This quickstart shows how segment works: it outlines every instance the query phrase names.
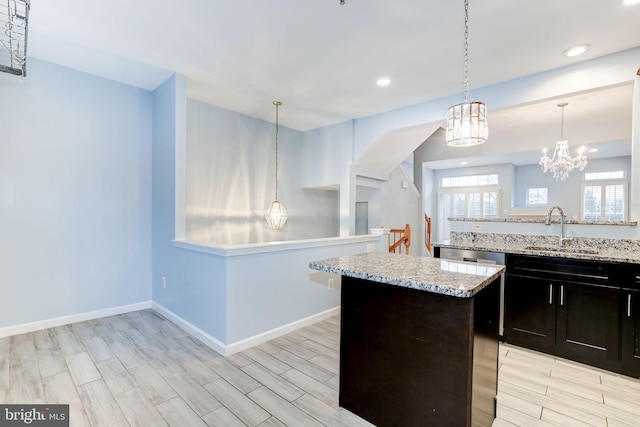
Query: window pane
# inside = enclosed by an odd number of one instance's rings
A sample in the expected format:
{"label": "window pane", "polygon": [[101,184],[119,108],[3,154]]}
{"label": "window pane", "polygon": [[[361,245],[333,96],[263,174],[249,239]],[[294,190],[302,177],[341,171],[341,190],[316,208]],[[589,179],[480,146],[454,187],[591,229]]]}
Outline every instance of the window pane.
{"label": "window pane", "polygon": [[586,172],[584,175],[584,180],[586,181],[599,180],[603,180],[624,179],[624,170],[615,170],[613,171],[591,172]]}
{"label": "window pane", "polygon": [[455,217],[464,217],[465,215],[466,193],[454,193],[453,196],[452,211],[450,216]]}
{"label": "window pane", "polygon": [[498,203],[497,192],[485,192],[483,199],[483,216],[486,218],[497,218],[498,208]]}
{"label": "window pane", "polygon": [[439,209],[439,217],[438,232],[440,240],[444,241],[450,239],[450,223],[448,219],[451,215],[451,210],[452,198],[450,193],[443,193],[440,198]]}
{"label": "window pane", "polygon": [[584,220],[589,221],[601,221],[601,186],[596,185],[594,186],[584,186],[583,203],[583,216]]}
{"label": "window pane", "polygon": [[468,210],[467,217],[474,218],[481,218],[481,193],[468,193]]}
{"label": "window pane", "polygon": [[625,208],[624,203],[624,186],[620,184],[614,185],[605,185],[605,214],[604,221],[624,221],[624,212]]}
{"label": "window pane", "polygon": [[489,174],[487,175],[479,175],[457,176],[451,177],[441,178],[441,188],[460,187],[473,187],[477,186],[498,185],[498,174]]}
{"label": "window pane", "polygon": [[544,205],[548,204],[548,188],[544,187],[540,187],[536,188],[529,188],[527,192],[527,205]]}
{"label": "window pane", "polygon": [[610,175],[610,178],[613,179],[623,179],[624,177],[623,171],[612,171]]}

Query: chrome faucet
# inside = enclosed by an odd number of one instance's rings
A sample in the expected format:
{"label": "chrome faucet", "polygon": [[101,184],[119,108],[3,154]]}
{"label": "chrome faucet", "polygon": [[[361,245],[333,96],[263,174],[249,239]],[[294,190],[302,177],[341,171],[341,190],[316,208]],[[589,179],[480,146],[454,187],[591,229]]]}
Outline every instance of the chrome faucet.
{"label": "chrome faucet", "polygon": [[551,221],[551,215],[556,208],[559,212],[560,216],[560,227],[559,242],[559,246],[562,247],[565,240],[571,240],[571,238],[568,238],[564,237],[564,213],[561,207],[556,205],[557,206],[553,206],[549,209],[547,217],[545,221],[545,225],[550,225]]}

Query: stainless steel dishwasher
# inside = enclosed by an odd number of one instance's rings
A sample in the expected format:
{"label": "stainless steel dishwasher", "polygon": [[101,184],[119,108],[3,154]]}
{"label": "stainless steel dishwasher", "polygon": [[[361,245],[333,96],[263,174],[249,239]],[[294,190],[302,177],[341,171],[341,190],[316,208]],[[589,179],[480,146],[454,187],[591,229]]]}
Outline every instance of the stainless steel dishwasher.
{"label": "stainless steel dishwasher", "polygon": [[[497,252],[448,248],[437,247],[433,254],[437,257],[454,260],[491,264],[505,265],[505,254],[501,252]],[[504,340],[504,273],[500,279],[500,306],[499,329],[499,333],[501,340]]]}

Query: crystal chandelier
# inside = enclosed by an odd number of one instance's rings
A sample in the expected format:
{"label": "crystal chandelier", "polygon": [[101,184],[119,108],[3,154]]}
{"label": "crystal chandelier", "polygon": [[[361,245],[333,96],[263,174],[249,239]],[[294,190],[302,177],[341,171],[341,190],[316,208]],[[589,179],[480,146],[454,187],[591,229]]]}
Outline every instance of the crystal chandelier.
{"label": "crystal chandelier", "polygon": [[265,213],[265,218],[270,227],[275,230],[281,229],[285,224],[288,218],[288,215],[284,206],[278,199],[278,134],[279,130],[278,117],[278,109],[282,102],[278,101],[272,101],[276,108],[276,123],[275,146],[275,198],[271,205]]}
{"label": "crystal chandelier", "polygon": [[27,44],[28,22],[30,6],[30,0],[6,0],[4,5],[0,5],[0,72],[4,72],[19,76],[19,80],[26,78]]}
{"label": "crystal chandelier", "polygon": [[484,143],[488,137],[488,125],[486,115],[486,107],[484,103],[480,102],[468,102],[469,88],[468,74],[469,68],[468,64],[469,54],[468,9],[468,0],[465,0],[465,30],[464,34],[465,42],[464,67],[464,102],[450,107],[447,113],[446,136],[446,144],[449,146],[460,147],[464,147],[476,145]]}
{"label": "crystal chandelier", "polygon": [[569,175],[569,172],[575,169],[583,170],[587,164],[587,159],[584,153],[585,147],[581,146],[578,150],[576,157],[571,157],[568,148],[568,141],[564,139],[563,133],[564,123],[564,109],[569,103],[561,103],[557,105],[562,109],[561,131],[560,140],[556,142],[554,153],[552,158],[547,157],[547,148],[543,148],[543,155],[540,159],[539,163],[544,173],[551,172],[554,179],[565,181]]}

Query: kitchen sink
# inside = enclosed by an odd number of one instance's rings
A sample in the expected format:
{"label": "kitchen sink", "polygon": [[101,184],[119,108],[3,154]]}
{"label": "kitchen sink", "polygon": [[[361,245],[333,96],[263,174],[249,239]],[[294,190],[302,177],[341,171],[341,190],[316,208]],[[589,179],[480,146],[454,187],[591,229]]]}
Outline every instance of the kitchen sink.
{"label": "kitchen sink", "polygon": [[599,252],[598,250],[587,248],[558,247],[552,246],[528,246],[523,249],[529,250],[551,252],[575,253],[584,254],[598,254]]}

